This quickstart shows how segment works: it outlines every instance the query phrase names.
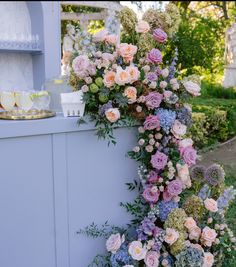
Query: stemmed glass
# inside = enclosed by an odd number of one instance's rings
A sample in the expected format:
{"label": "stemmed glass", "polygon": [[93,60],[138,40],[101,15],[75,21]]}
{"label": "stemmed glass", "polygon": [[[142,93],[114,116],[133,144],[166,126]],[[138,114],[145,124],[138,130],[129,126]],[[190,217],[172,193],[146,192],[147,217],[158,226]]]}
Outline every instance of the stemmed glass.
{"label": "stemmed glass", "polygon": [[2,93],[1,91],[0,98],[2,107],[6,110],[9,111],[13,110],[16,102],[15,101],[15,97],[14,92],[4,91]]}

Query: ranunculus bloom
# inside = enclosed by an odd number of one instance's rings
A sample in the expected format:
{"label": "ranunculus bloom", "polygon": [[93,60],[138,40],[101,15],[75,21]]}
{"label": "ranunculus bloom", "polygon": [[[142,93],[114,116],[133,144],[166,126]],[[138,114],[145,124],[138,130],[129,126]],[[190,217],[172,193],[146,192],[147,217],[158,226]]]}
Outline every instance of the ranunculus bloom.
{"label": "ranunculus bloom", "polygon": [[158,267],[159,265],[159,260],[160,254],[158,252],[154,251],[151,251],[147,253],[144,261],[147,267]]}
{"label": "ranunculus bloom", "polygon": [[218,210],[217,200],[216,202],[215,200],[211,198],[207,198],[204,202],[205,208],[210,211],[213,212],[217,212]]}
{"label": "ranunculus bloom", "polygon": [[182,165],[178,163],[176,164],[177,172],[178,175],[177,178],[178,179],[182,182],[184,188],[186,188],[187,186],[187,188],[191,187],[191,181],[189,172],[189,168],[187,164]]}
{"label": "ranunculus bloom", "polygon": [[157,74],[153,72],[150,72],[146,74],[146,79],[147,77],[148,81],[152,82],[157,80],[158,79]]}
{"label": "ranunculus bloom", "polygon": [[171,245],[175,243],[178,239],[179,238],[179,234],[176,230],[171,228],[167,228],[166,231],[165,239],[164,239],[166,243],[170,244]]}
{"label": "ranunculus bloom", "polygon": [[106,243],[106,247],[107,251],[111,252],[112,253],[116,253],[119,249],[124,241],[124,236],[120,237],[122,236],[118,233],[117,234],[113,234],[107,239]]}
{"label": "ranunculus bloom", "polygon": [[157,92],[150,92],[145,98],[147,107],[150,109],[158,108],[160,105],[163,98],[163,95]]}
{"label": "ranunculus bloom", "polygon": [[132,44],[123,43],[121,44],[120,45],[118,51],[121,56],[123,57],[126,62],[130,62],[132,61],[134,56],[137,52],[137,46],[132,45]]}
{"label": "ranunculus bloom", "polygon": [[159,116],[155,115],[150,115],[148,116],[147,116],[145,121],[144,124],[144,128],[145,130],[149,130],[160,129],[160,123]]}
{"label": "ranunculus bloom", "polygon": [[137,98],[137,89],[135,87],[131,86],[127,87],[126,86],[124,93],[124,97],[125,95],[128,99],[128,103],[131,104],[135,102]]}
{"label": "ranunculus bloom", "polygon": [[147,22],[143,20],[139,20],[136,26],[135,27],[135,31],[138,33],[146,33],[150,30],[150,26],[149,26],[148,22]]}
{"label": "ranunculus bloom", "polygon": [[201,238],[201,242],[206,246],[211,247],[212,243],[215,242],[217,235],[217,234],[215,230],[210,228],[211,227],[206,226],[202,231]]}
{"label": "ranunculus bloom", "polygon": [[157,203],[157,202],[159,199],[160,194],[159,190],[156,190],[158,189],[154,186],[155,187],[148,187],[144,190],[143,195],[144,198],[147,202],[152,203]]}
{"label": "ranunculus bloom", "polygon": [[110,34],[105,36],[105,41],[109,44],[116,45],[117,41],[117,35],[113,34]]}
{"label": "ranunculus bloom", "polygon": [[165,81],[161,81],[160,83],[160,87],[163,89],[165,89],[167,86],[167,82]]}
{"label": "ranunculus bloom", "polygon": [[128,251],[131,256],[134,260],[140,261],[144,259],[146,255],[147,251],[144,247],[143,249],[142,243],[139,241],[134,241],[129,244],[129,246]]}
{"label": "ranunculus bloom", "polygon": [[130,82],[132,85],[132,83],[137,81],[138,80],[140,76],[140,72],[136,66],[133,66],[131,65],[127,67],[126,68],[125,70],[129,73],[130,77]]}
{"label": "ranunculus bloom", "polygon": [[127,72],[129,71],[124,70],[120,67],[117,67],[117,70],[115,78],[115,82],[119,85],[124,85],[130,82],[131,78],[129,73]]}
{"label": "ranunculus bloom", "polygon": [[118,108],[109,108],[105,113],[106,118],[111,122],[113,123],[117,121],[120,117],[120,113]]}
{"label": "ranunculus bloom", "polygon": [[187,91],[194,96],[198,96],[202,94],[200,93],[201,89],[199,85],[198,84],[191,81],[186,81],[188,82],[184,82],[183,84],[186,90]]}
{"label": "ranunculus bloom", "polygon": [[192,228],[189,233],[189,239],[192,240],[198,241],[201,235],[201,230],[197,225],[196,227]]}
{"label": "ranunculus bloom", "polygon": [[197,155],[197,154],[196,150],[192,147],[184,147],[186,148],[181,148],[180,151],[181,156],[186,164],[190,167],[196,163]]}
{"label": "ranunculus bloom", "polygon": [[186,134],[187,129],[188,128],[179,121],[177,120],[176,119],[172,127],[171,131],[172,133],[175,137],[175,138],[180,139],[181,139],[182,136]]}
{"label": "ranunculus bloom", "polygon": [[169,72],[168,68],[166,68],[161,71],[161,75],[165,78],[167,78],[169,76]]}
{"label": "ranunculus bloom", "polygon": [[154,48],[148,53],[148,57],[147,57],[150,62],[156,64],[160,64],[162,61],[162,56],[161,51],[155,48]]}
{"label": "ranunculus bloom", "polygon": [[191,217],[187,217],[186,222],[185,220],[184,226],[189,230],[187,231],[191,231],[193,228],[197,227],[196,221]]}
{"label": "ranunculus bloom", "polygon": [[113,71],[107,71],[109,72],[105,73],[103,81],[104,85],[109,88],[113,86],[115,83],[115,79],[116,73]]}
{"label": "ranunculus bloom", "polygon": [[155,40],[161,43],[162,43],[166,42],[167,38],[167,34],[162,30],[159,28],[157,30],[156,28],[153,32],[153,36]]}
{"label": "ranunculus bloom", "polygon": [[170,182],[167,187],[167,191],[173,198],[173,196],[177,196],[181,193],[183,189],[182,182],[178,180],[174,180]]}
{"label": "ranunculus bloom", "polygon": [[206,252],[204,253],[203,266],[201,267],[212,267],[214,263],[214,258],[213,254],[209,253],[211,252]]}
{"label": "ranunculus bloom", "polygon": [[185,148],[193,145],[193,142],[191,138],[185,138],[187,139],[180,140],[178,144],[179,148]]}
{"label": "ranunculus bloom", "polygon": [[167,164],[168,156],[161,152],[157,151],[154,155],[152,155],[151,159],[151,163],[153,167],[154,168],[158,170],[160,170],[164,169]]}
{"label": "ranunculus bloom", "polygon": [[108,34],[108,31],[105,29],[103,29],[93,35],[93,37],[92,37],[94,42],[101,42],[105,41],[106,38]]}
{"label": "ranunculus bloom", "polygon": [[73,70],[76,75],[81,78],[85,78],[87,76],[88,72],[88,68],[90,64],[90,63],[89,59],[87,55],[81,55],[79,56],[78,56],[73,60],[72,65]]}

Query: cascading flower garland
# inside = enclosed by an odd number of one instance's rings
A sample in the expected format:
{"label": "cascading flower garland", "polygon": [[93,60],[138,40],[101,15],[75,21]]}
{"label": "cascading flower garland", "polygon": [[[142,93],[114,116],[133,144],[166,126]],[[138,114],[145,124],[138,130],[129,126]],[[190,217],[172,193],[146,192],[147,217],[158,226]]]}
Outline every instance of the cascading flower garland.
{"label": "cascading flower garland", "polygon": [[[168,41],[168,35],[161,27],[160,21],[171,16],[162,15],[157,23],[152,22],[151,27],[146,20],[137,21],[132,12],[125,9],[121,16],[127,25],[127,29],[136,31],[134,37],[136,44],[126,43],[117,44],[116,36],[108,33],[105,29],[92,36],[96,46],[96,51],[85,55],[76,55],[72,63],[71,84],[84,92],[84,100],[86,104],[86,112],[96,122],[99,137],[109,137],[113,143],[112,129],[122,123],[130,125],[137,120],[141,125],[138,129],[138,144],[128,155],[139,162],[139,180],[129,184],[129,190],[137,189],[139,194],[133,203],[121,203],[134,217],[128,229],[120,229],[113,227],[105,244],[110,257],[103,256],[101,261],[96,261],[97,266],[128,267],[140,266],[155,267],[159,266],[198,267],[210,267],[220,262],[223,256],[235,248],[235,239],[227,225],[224,217],[225,211],[236,194],[235,189],[224,187],[224,171],[220,166],[215,164],[207,169],[201,166],[194,166],[197,158],[197,153],[193,146],[193,141],[187,136],[187,130],[191,122],[191,107],[186,104],[188,97],[200,95],[200,85],[186,77],[182,82],[175,78],[176,72],[177,51],[175,51],[173,62],[168,66],[163,62],[164,48]],[[149,44],[145,44],[145,48],[139,47],[140,41],[147,34],[152,37],[153,47],[144,53]],[[94,225],[82,231],[89,235],[99,235],[93,233]],[[173,15],[174,6],[170,3],[166,10],[171,10]],[[150,32],[153,25],[160,26]],[[129,17],[124,17],[128,11]],[[154,12],[148,11],[154,16]]]}

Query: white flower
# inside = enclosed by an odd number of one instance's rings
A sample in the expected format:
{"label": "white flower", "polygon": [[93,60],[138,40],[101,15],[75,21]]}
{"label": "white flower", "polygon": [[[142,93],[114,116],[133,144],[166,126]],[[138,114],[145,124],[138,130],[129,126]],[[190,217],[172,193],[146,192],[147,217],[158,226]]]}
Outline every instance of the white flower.
{"label": "white flower", "polygon": [[169,73],[169,70],[166,68],[162,70],[161,73],[164,78],[168,77]]}
{"label": "white flower", "polygon": [[186,81],[188,82],[184,82],[183,84],[186,90],[187,91],[194,96],[198,96],[202,94],[200,93],[201,89],[199,85],[198,84],[191,81]]}
{"label": "white flower", "polygon": [[147,251],[142,245],[143,244],[139,241],[134,241],[130,243],[128,251],[132,258],[135,260],[139,261],[144,259],[146,255]]}

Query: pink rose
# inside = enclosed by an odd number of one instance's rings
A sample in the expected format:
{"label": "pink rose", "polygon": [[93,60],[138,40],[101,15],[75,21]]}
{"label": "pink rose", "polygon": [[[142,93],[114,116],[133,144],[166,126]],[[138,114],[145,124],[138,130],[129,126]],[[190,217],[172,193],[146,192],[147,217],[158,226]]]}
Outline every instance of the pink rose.
{"label": "pink rose", "polygon": [[173,196],[177,196],[181,193],[183,189],[182,182],[178,180],[174,180],[170,182],[169,183],[167,186],[167,191],[173,198]]}
{"label": "pink rose", "polygon": [[160,128],[160,123],[159,116],[155,115],[148,115],[150,116],[146,117],[146,119],[144,123],[144,129],[147,130],[152,130],[156,129],[159,130]]}
{"label": "pink rose", "polygon": [[137,33],[146,33],[150,30],[150,26],[149,26],[148,22],[144,21],[145,20],[140,20],[136,26],[135,29]]}
{"label": "pink rose", "polygon": [[201,229],[197,226],[195,227],[193,227],[190,231],[189,235],[189,239],[192,240],[198,241],[201,235]]}
{"label": "pink rose", "polygon": [[184,82],[183,84],[186,90],[187,91],[194,96],[198,96],[202,94],[200,93],[201,89],[199,85],[198,84],[191,81],[186,81],[188,82]]}
{"label": "pink rose", "polygon": [[113,86],[115,83],[115,79],[116,73],[113,71],[107,71],[109,72],[105,73],[103,81],[104,85],[109,88]]}
{"label": "pink rose", "polygon": [[182,182],[182,184],[184,188],[188,187],[187,188],[191,187],[191,181],[189,172],[189,168],[187,164],[182,165],[178,163],[176,164],[177,172],[178,175],[177,178],[178,179]]}
{"label": "pink rose", "polygon": [[159,260],[160,254],[155,251],[151,251],[147,253],[144,261],[146,265],[146,267],[158,267],[159,265]]}
{"label": "pink rose", "polygon": [[181,121],[175,120],[174,124],[173,124],[171,132],[172,132],[172,134],[176,137],[174,138],[181,139],[182,136],[186,134],[187,128],[187,127],[180,122]]}
{"label": "pink rose", "polygon": [[213,254],[209,253],[211,252],[206,252],[204,253],[203,266],[201,267],[212,267],[214,263],[214,258]]}
{"label": "pink rose", "polygon": [[162,56],[161,51],[155,48],[154,48],[148,53],[148,57],[147,58],[149,62],[156,64],[160,64],[162,61]]}
{"label": "pink rose", "polygon": [[202,243],[206,246],[211,247],[212,243],[215,242],[217,235],[216,231],[215,230],[210,228],[211,227],[206,226],[202,231],[201,238]]}
{"label": "pink rose", "polygon": [[168,193],[167,188],[163,193],[163,199],[164,201],[168,201],[172,200],[173,196]]}
{"label": "pink rose", "polygon": [[163,153],[162,153],[158,151],[153,155],[152,155],[151,159],[151,163],[153,167],[154,168],[158,170],[160,170],[164,169],[167,164],[168,156]]}
{"label": "pink rose", "polygon": [[137,46],[132,45],[132,44],[123,43],[121,44],[120,45],[118,49],[119,54],[123,57],[126,62],[130,62],[132,61],[134,56],[137,52]]}
{"label": "pink rose", "polygon": [[115,78],[115,82],[119,85],[124,85],[128,83],[130,83],[131,78],[129,73],[125,70],[124,71],[121,67],[117,67],[117,70]]}
{"label": "pink rose", "polygon": [[194,148],[190,147],[184,147],[186,148],[181,148],[180,150],[180,154],[186,164],[190,167],[195,164],[196,164],[197,154],[196,150]]}
{"label": "pink rose", "polygon": [[210,211],[213,212],[217,212],[218,210],[217,200],[216,202],[215,200],[211,198],[207,198],[204,202],[205,208]]}
{"label": "pink rose", "polygon": [[156,189],[158,188],[155,186],[152,187],[148,187],[144,190],[143,194],[142,194],[145,200],[150,203],[157,203],[159,199],[160,193],[160,191]]}
{"label": "pink rose", "polygon": [[140,73],[137,67],[135,66],[130,65],[129,67],[126,67],[126,71],[129,73],[130,77],[130,82],[132,85],[132,83],[137,81],[140,77]]}
{"label": "pink rose", "polygon": [[168,243],[170,245],[174,244],[178,239],[179,238],[179,234],[175,229],[171,228],[167,228],[166,230],[165,239],[164,239],[166,243]]}
{"label": "pink rose", "polygon": [[160,105],[162,101],[163,97],[163,95],[157,92],[150,92],[145,98],[146,102],[146,106],[150,109],[158,108]]}
{"label": "pink rose", "polygon": [[191,217],[188,217],[185,222],[184,225],[188,230],[189,231],[190,231],[194,228],[197,227],[196,221]]}
{"label": "pink rose", "polygon": [[124,234],[121,238],[121,236],[118,232],[117,234],[113,234],[107,239],[106,244],[107,251],[112,253],[115,254],[119,249],[124,241]]}
{"label": "pink rose", "polygon": [[116,45],[117,41],[117,35],[113,34],[110,34],[105,36],[105,40],[108,44],[115,45]]}
{"label": "pink rose", "polygon": [[185,148],[193,145],[193,142],[191,138],[185,138],[187,139],[180,140],[178,144],[179,148]]}
{"label": "pink rose", "polygon": [[162,30],[159,28],[157,30],[156,28],[153,32],[153,36],[155,40],[161,43],[162,43],[166,42],[167,38],[167,34]]}
{"label": "pink rose", "polygon": [[93,41],[96,42],[101,42],[105,41],[106,38],[108,34],[108,31],[105,29],[103,29],[99,31],[93,35]]}
{"label": "pink rose", "polygon": [[136,102],[137,96],[137,89],[135,87],[131,86],[127,87],[126,86],[124,93],[124,97],[125,95],[128,99],[128,103],[131,104],[135,102]]}
{"label": "pink rose", "polygon": [[106,110],[105,115],[108,120],[112,123],[116,122],[120,117],[120,113],[118,109],[116,108],[108,108],[110,109]]}

